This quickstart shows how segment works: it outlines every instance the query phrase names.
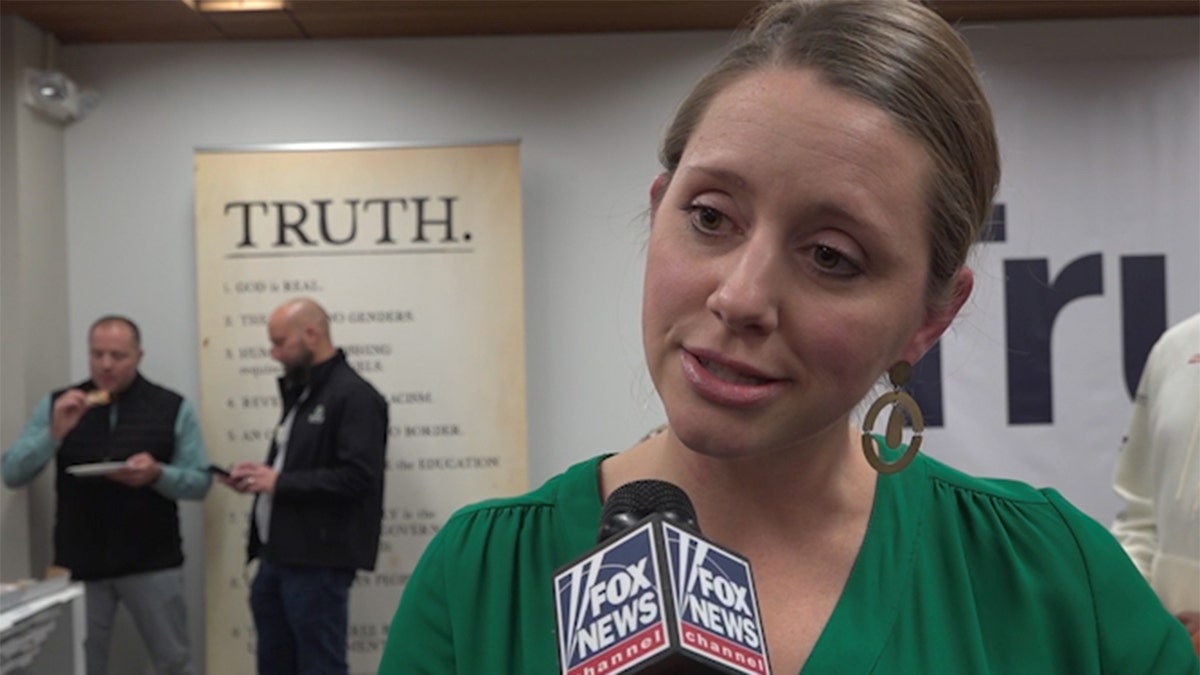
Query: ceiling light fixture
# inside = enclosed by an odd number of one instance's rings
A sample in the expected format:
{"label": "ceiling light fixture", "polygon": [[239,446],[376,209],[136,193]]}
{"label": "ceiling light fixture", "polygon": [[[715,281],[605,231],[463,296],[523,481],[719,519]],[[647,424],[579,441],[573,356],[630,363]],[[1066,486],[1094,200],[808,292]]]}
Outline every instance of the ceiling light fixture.
{"label": "ceiling light fixture", "polygon": [[246,12],[281,11],[286,8],[286,0],[194,0],[196,10],[204,12]]}

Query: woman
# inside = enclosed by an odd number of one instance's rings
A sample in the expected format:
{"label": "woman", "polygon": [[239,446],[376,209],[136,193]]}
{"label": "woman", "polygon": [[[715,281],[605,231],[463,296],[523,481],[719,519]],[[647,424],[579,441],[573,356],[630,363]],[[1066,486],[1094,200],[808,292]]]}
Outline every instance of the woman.
{"label": "woman", "polygon": [[[380,673],[556,673],[552,573],[593,546],[602,501],[619,486],[645,477],[670,481],[689,493],[705,536],[751,560],[773,673],[1200,673],[1182,627],[1163,610],[1110,535],[1055,494],[1016,483],[973,479],[915,453],[919,440],[893,450],[850,421],[853,411],[884,373],[901,386],[908,368],[934,344],[972,291],[972,275],[964,262],[987,217],[1000,172],[991,116],[964,43],[944,21],[919,5],[891,0],[852,0],[845,2],[790,2],[769,7],[744,42],[701,81],[682,105],[663,144],[663,174],[654,182],[643,313],[643,338],[648,367],[669,419],[667,428],[626,451],[579,464],[525,497],[487,502],[462,510],[439,532],[410,580],[390,633]],[[914,405],[895,391],[884,399]]]}

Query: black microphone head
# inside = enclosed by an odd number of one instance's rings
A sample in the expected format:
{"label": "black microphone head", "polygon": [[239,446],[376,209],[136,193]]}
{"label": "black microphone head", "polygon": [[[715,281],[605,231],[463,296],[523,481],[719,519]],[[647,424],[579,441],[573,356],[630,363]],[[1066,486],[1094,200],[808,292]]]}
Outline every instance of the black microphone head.
{"label": "black microphone head", "polygon": [[612,492],[603,506],[598,541],[602,543],[610,538],[627,530],[648,516],[655,513],[661,514],[665,520],[700,534],[694,507],[688,495],[679,487],[669,482],[652,479],[643,479],[624,484]]}

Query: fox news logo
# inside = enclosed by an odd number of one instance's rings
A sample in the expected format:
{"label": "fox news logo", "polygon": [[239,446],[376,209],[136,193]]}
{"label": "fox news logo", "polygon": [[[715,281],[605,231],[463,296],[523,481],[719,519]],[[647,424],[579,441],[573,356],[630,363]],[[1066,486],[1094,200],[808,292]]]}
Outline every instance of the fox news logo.
{"label": "fox news logo", "polygon": [[769,666],[748,563],[717,548],[705,541],[665,522],[664,528],[671,588],[678,616],[681,645],[687,650],[702,655],[746,675],[768,675]]}
{"label": "fox news logo", "polygon": [[658,577],[658,560],[651,527],[648,523],[555,576],[556,603],[560,660],[569,675],[597,675],[642,662],[669,647],[665,624],[665,615]]}

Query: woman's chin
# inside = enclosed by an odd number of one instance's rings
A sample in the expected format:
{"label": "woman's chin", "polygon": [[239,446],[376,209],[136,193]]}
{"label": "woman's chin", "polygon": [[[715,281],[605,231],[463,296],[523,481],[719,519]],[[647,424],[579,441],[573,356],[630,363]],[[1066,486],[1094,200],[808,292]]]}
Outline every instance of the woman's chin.
{"label": "woman's chin", "polygon": [[754,456],[758,450],[757,445],[744,430],[724,428],[716,428],[711,424],[689,424],[685,423],[671,424],[671,431],[686,450],[708,458],[724,460],[736,460]]}

